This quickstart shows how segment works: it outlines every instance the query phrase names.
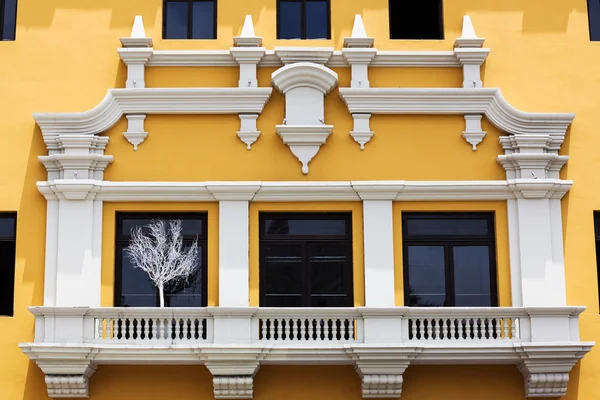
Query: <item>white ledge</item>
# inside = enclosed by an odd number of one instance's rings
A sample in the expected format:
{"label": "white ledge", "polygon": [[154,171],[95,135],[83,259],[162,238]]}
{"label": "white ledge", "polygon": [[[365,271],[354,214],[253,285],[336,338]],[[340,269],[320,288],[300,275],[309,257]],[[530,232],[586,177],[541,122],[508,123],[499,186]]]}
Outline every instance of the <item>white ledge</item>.
{"label": "white ledge", "polygon": [[573,113],[534,113],[526,112],[516,109],[507,102],[498,88],[461,89],[447,88],[339,88],[340,96],[347,105],[351,114],[432,114],[449,115],[484,114],[498,129],[511,134],[549,134],[556,137],[563,137],[575,117]]}
{"label": "white ledge", "polygon": [[87,111],[68,113],[34,113],[33,116],[40,127],[44,136],[50,136],[62,134],[98,134],[110,129],[125,114],[238,114],[243,113],[260,114],[271,95],[273,88],[145,88],[143,89],[110,89],[99,105]]}
{"label": "white ledge", "polygon": [[[152,53],[146,65],[150,67],[238,67],[238,63],[232,55],[230,50],[158,50],[146,49]],[[371,67],[427,67],[460,68],[461,64],[454,51],[378,51],[370,64]],[[257,66],[262,67],[279,67],[285,64],[274,50],[268,50]],[[341,51],[333,51],[324,64],[328,67],[346,67],[350,66]],[[280,53],[283,49],[278,49]]]}
{"label": "white ledge", "polygon": [[82,179],[62,179],[58,180],[37,182],[38,190],[49,200],[65,199],[72,200],[96,199],[106,201],[184,201],[210,202],[224,200],[272,201],[357,201],[366,200],[427,201],[476,200],[488,201],[524,198],[547,198],[560,199],[569,191],[573,183],[569,181],[556,179],[518,179],[502,181],[330,181],[307,182],[287,181],[256,182],[252,181],[228,182],[117,182]]}

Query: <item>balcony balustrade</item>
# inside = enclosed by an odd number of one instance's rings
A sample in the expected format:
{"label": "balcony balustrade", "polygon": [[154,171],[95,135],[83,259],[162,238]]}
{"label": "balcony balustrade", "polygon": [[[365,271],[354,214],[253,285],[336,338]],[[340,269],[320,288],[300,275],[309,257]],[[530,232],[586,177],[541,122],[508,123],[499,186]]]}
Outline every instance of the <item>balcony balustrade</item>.
{"label": "balcony balustrade", "polygon": [[584,309],[580,307],[512,308],[331,308],[139,308],[31,307],[36,319],[34,342],[20,344],[23,351],[45,372],[50,397],[83,397],[87,395],[88,379],[100,364],[205,364],[213,374],[216,398],[252,398],[252,378],[262,364],[354,364],[363,382],[363,397],[400,397],[403,373],[410,364],[515,364],[524,375],[527,395],[533,397],[559,396],[565,393],[569,370],[594,345],[579,340],[578,317]]}

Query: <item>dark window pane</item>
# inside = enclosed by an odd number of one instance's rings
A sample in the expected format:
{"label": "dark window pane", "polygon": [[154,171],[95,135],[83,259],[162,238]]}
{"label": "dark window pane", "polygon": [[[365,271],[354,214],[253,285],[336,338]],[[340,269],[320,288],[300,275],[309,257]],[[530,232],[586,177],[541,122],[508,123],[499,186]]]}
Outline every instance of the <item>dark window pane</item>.
{"label": "dark window pane", "polygon": [[345,295],[311,295],[311,307],[351,307],[353,306],[351,298]]}
{"label": "dark window pane", "polygon": [[177,2],[169,1],[166,6],[166,29],[165,34],[167,39],[187,39],[188,23],[188,2]]}
{"label": "dark window pane", "polygon": [[214,15],[215,17],[214,10],[215,4],[211,1],[204,1],[202,2],[197,2],[193,3],[192,28],[192,39],[214,39]]}
{"label": "dark window pane", "polygon": [[267,295],[276,294],[302,296],[303,290],[303,260],[302,247],[298,246],[265,246],[265,263],[266,273],[265,292]]}
{"label": "dark window pane", "polygon": [[488,220],[483,218],[481,219],[426,219],[410,218],[406,220],[407,236],[481,236],[486,237],[490,235],[488,227]]}
{"label": "dark window pane", "polygon": [[303,299],[302,295],[274,295],[266,294],[266,302],[265,307],[303,307]]}
{"label": "dark window pane", "polygon": [[310,258],[311,282],[311,295],[338,295],[347,293],[347,288],[344,286],[345,278],[348,278],[343,275],[353,272],[347,268],[348,259],[346,247],[338,246],[312,246]]}
{"label": "dark window pane", "polygon": [[478,307],[491,306],[490,261],[489,246],[458,246],[453,249],[454,272],[455,300],[456,306],[469,306]]}
{"label": "dark window pane", "polygon": [[269,219],[265,220],[265,224],[266,234],[302,236],[308,235],[317,236],[342,236],[347,234],[346,224],[346,220],[304,219],[291,219]]}
{"label": "dark window pane", "polygon": [[281,1],[279,5],[279,39],[302,39],[302,5],[300,1]]}
{"label": "dark window pane", "polygon": [[392,39],[443,39],[442,10],[442,0],[389,0],[390,26],[390,35]]}
{"label": "dark window pane", "polygon": [[588,13],[590,36],[590,41],[600,41],[600,0],[588,0]]}
{"label": "dark window pane", "polygon": [[329,37],[328,26],[328,1],[306,1],[306,39],[326,39]]}
{"label": "dark window pane", "polygon": [[407,250],[409,285],[408,284],[409,298],[409,302],[408,306],[414,307],[419,306],[444,306],[446,297],[444,250],[444,246],[409,246]]}
{"label": "dark window pane", "polygon": [[[135,303],[135,306],[142,306],[153,307],[158,305],[157,300],[157,290],[154,286],[147,273],[138,268],[134,268],[127,256],[125,250],[122,253],[122,269],[121,292],[122,298]],[[132,304],[123,303],[123,306],[132,306]]]}
{"label": "dark window pane", "polygon": [[[2,32],[1,39],[6,40],[15,40],[16,15],[17,9],[17,0],[5,0],[4,15],[3,21],[4,25],[2,28]],[[0,0],[0,4],[2,3]]]}
{"label": "dark window pane", "polygon": [[1,241],[0,244],[0,315],[7,316],[13,316],[14,304],[14,288],[15,266],[15,241]]}
{"label": "dark window pane", "polygon": [[[149,230],[146,227],[154,221],[161,219],[159,214],[157,214],[157,218],[135,219],[124,219],[122,223],[122,229],[121,234],[125,236],[130,236],[132,228],[139,226],[143,227],[143,233],[147,235]],[[200,219],[182,219],[182,234],[186,237],[194,238],[197,236],[204,236],[203,227],[203,221]],[[164,221],[168,223],[169,218]]]}
{"label": "dark window pane", "polygon": [[15,219],[12,217],[4,217],[0,216],[0,238],[3,238],[14,239],[15,235]]}

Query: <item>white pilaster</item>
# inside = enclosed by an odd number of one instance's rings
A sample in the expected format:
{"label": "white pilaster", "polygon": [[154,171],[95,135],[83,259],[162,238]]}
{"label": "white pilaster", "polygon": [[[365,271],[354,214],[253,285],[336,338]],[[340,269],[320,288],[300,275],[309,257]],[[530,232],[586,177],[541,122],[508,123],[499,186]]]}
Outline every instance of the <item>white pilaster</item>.
{"label": "white pilaster", "polygon": [[44,306],[56,306],[57,261],[58,239],[59,202],[56,200],[47,200],[46,243],[45,262],[44,295]]}
{"label": "white pilaster", "polygon": [[363,200],[364,249],[365,287],[365,302],[367,307],[393,307],[395,303],[394,270],[393,223],[392,200]]}
{"label": "white pilaster", "polygon": [[146,37],[142,17],[136,15],[130,37],[121,38],[121,42],[124,48],[118,50],[121,59],[127,64],[128,70],[128,75],[126,84],[126,88],[145,88],[145,66],[150,59],[153,53],[153,43],[151,38]]}
{"label": "white pilaster", "polygon": [[481,78],[481,66],[485,61],[491,50],[482,47],[485,40],[484,38],[479,38],[476,34],[469,16],[464,16],[462,34],[455,42],[455,55],[463,67],[464,80],[463,81],[463,88],[480,88],[483,86]]}
{"label": "white pilaster", "polygon": [[219,201],[219,306],[226,307],[249,307],[249,201]]}

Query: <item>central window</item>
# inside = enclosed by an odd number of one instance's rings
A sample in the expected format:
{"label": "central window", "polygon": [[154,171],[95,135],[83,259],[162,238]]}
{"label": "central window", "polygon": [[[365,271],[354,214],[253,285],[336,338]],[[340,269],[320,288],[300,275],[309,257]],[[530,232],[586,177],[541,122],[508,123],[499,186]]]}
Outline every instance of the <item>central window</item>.
{"label": "central window", "polygon": [[117,213],[116,226],[115,265],[115,287],[114,302],[115,306],[130,307],[158,307],[160,303],[158,290],[145,272],[138,268],[134,268],[124,251],[129,244],[132,229],[136,227],[142,227],[144,233],[148,233],[146,227],[154,221],[161,220],[166,222],[170,220],[182,220],[183,245],[191,245],[195,239],[198,245],[198,265],[193,273],[185,282],[181,281],[175,284],[165,285],[165,307],[204,307],[207,303],[207,251],[207,222],[206,213]]}
{"label": "central window", "polygon": [[330,39],[330,4],[329,0],[278,0],[277,7],[277,39]]}
{"label": "central window", "polygon": [[405,305],[411,307],[467,306],[472,307],[497,306],[496,265],[494,226],[494,218],[492,213],[403,213],[402,220]]}
{"label": "central window", "polygon": [[17,0],[0,0],[0,40],[10,41],[15,40],[16,21],[17,7]]}
{"label": "central window", "polygon": [[217,33],[217,0],[164,0],[163,17],[163,38],[168,39],[216,39]]}
{"label": "central window", "polygon": [[352,232],[351,213],[260,213],[260,307],[350,307],[354,306],[353,291]]}

